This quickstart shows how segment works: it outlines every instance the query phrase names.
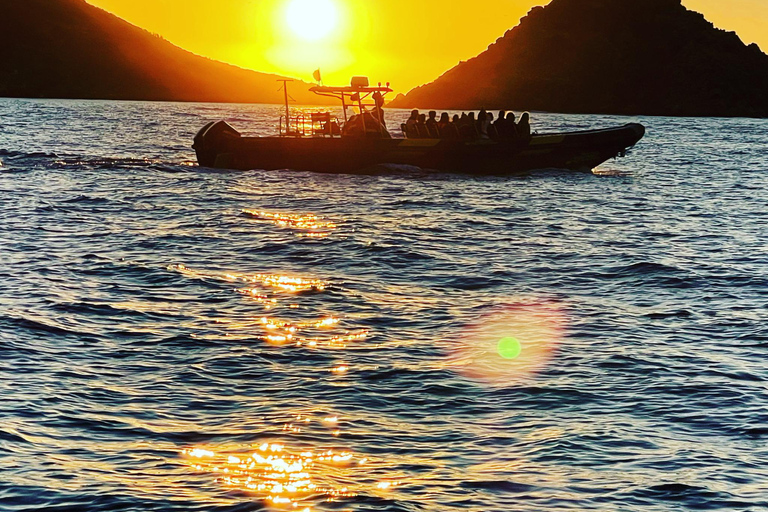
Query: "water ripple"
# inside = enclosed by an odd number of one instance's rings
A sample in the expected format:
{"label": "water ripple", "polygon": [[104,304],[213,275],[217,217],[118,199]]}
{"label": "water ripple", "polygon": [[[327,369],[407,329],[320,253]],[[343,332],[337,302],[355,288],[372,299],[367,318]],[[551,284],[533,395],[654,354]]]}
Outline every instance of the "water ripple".
{"label": "water ripple", "polygon": [[[392,167],[364,177],[286,171],[218,171],[196,168],[189,145],[196,130],[211,119],[227,118],[251,134],[269,134],[277,108],[269,106],[0,99],[4,122],[0,153],[0,415],[0,509],[12,511],[243,511],[271,509],[322,510],[583,510],[760,509],[768,496],[765,439],[768,262],[765,239],[768,217],[761,192],[768,187],[766,124],[761,120],[630,118],[536,114],[537,131],[643,122],[649,133],[627,159],[609,162],[593,175],[540,171],[513,178],[473,178]],[[394,124],[407,113],[391,110],[387,119]]]}

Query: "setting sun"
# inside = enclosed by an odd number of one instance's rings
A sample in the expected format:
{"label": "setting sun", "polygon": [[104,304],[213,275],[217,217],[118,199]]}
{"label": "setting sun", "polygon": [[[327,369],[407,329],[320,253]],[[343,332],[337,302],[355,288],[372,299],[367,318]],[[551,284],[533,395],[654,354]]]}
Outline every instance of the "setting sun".
{"label": "setting sun", "polygon": [[287,24],[295,35],[307,41],[317,41],[326,37],[337,28],[339,15],[336,4],[331,0],[291,0],[285,11]]}

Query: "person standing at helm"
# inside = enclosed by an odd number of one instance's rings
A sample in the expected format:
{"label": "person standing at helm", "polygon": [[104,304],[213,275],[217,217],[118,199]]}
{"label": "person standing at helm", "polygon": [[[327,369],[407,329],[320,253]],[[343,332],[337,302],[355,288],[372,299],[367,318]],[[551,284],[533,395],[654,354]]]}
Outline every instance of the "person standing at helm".
{"label": "person standing at helm", "polygon": [[384,103],[384,99],[382,94],[378,91],[373,93],[372,98],[374,102],[374,107],[371,112],[373,116],[380,124],[385,126],[384,113],[383,109]]}

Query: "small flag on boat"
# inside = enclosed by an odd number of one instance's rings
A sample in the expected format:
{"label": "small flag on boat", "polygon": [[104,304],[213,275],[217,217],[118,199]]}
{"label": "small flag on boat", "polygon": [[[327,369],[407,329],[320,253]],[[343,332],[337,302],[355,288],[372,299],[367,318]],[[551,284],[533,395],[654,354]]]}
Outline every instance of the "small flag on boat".
{"label": "small flag on boat", "polygon": [[321,76],[320,69],[318,69],[314,71],[313,76],[316,82],[321,82]]}

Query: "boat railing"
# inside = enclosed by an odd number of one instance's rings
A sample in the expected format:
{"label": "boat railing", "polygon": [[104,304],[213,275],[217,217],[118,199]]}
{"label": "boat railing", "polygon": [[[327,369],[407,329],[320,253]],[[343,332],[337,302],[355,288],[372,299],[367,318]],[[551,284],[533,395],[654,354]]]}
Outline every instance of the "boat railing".
{"label": "boat railing", "polygon": [[341,132],[339,119],[328,112],[311,112],[313,113],[301,114],[287,117],[282,115],[279,120],[279,135],[282,137],[340,137]]}

